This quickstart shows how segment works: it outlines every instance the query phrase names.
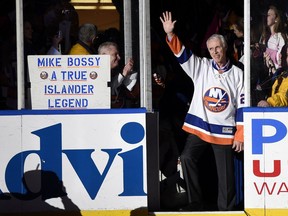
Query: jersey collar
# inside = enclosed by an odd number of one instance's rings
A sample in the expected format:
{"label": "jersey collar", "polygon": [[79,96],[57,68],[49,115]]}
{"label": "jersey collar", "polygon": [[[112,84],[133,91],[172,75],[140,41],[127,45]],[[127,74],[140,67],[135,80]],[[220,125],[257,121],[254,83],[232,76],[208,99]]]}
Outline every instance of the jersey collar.
{"label": "jersey collar", "polygon": [[232,66],[232,64],[230,64],[230,60],[229,59],[225,66],[221,67],[221,68],[217,65],[215,61],[213,59],[212,63],[212,67],[219,72],[223,73],[229,70]]}

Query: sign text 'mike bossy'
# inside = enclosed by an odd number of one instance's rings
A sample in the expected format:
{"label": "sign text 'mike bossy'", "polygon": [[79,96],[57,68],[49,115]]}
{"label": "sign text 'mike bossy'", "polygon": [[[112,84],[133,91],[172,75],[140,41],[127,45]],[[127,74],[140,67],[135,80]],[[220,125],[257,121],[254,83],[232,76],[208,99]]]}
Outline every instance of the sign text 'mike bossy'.
{"label": "sign text 'mike bossy'", "polygon": [[107,86],[110,81],[110,63],[109,56],[103,55],[85,55],[81,56],[61,55],[44,55],[42,56],[28,56],[29,71],[29,75],[31,83],[31,97],[32,109],[85,109],[106,108],[110,108],[110,88]]}

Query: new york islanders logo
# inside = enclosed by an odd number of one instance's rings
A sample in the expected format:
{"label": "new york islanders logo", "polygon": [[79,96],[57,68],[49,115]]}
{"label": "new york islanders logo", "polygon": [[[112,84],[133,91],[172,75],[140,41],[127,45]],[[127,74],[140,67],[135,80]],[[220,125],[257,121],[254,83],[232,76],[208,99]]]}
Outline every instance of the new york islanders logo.
{"label": "new york islanders logo", "polygon": [[209,110],[213,112],[221,112],[225,110],[228,106],[230,101],[229,96],[226,91],[222,89],[217,87],[214,87],[209,89],[205,92],[203,100],[204,102],[205,107]]}

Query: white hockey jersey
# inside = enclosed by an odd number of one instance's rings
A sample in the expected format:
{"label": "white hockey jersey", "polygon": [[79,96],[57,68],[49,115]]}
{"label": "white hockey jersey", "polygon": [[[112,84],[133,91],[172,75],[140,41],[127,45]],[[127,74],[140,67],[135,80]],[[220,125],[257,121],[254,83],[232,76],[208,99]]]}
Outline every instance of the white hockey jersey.
{"label": "white hockey jersey", "polygon": [[194,92],[192,101],[184,122],[183,129],[188,132],[196,135],[207,142],[215,144],[228,145],[233,144],[233,139],[243,142],[243,123],[242,108],[244,105],[244,74],[242,70],[228,62],[224,71],[221,75],[218,71],[216,63],[211,59],[201,58],[193,54],[191,50],[187,50],[175,34],[170,42],[167,37],[166,41],[176,57],[182,68],[193,81],[194,85]]}

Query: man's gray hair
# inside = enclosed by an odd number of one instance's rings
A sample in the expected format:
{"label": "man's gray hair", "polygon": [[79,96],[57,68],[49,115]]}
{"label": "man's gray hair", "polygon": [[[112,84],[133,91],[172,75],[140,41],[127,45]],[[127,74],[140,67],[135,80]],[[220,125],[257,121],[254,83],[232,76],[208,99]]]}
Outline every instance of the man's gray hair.
{"label": "man's gray hair", "polygon": [[87,24],[84,24],[80,27],[78,35],[79,40],[85,43],[91,43],[94,38],[96,37],[97,33],[97,27],[93,24],[89,23],[85,23]]}
{"label": "man's gray hair", "polygon": [[107,54],[102,51],[105,49],[110,49],[110,47],[114,47],[118,50],[119,49],[117,44],[115,42],[107,41],[99,45],[98,50],[98,54]]}
{"label": "man's gray hair", "polygon": [[221,42],[223,46],[223,47],[227,49],[228,47],[227,41],[226,40],[223,35],[218,34],[214,34],[210,36],[207,40],[206,45],[208,45],[208,42],[212,39],[219,39]]}

